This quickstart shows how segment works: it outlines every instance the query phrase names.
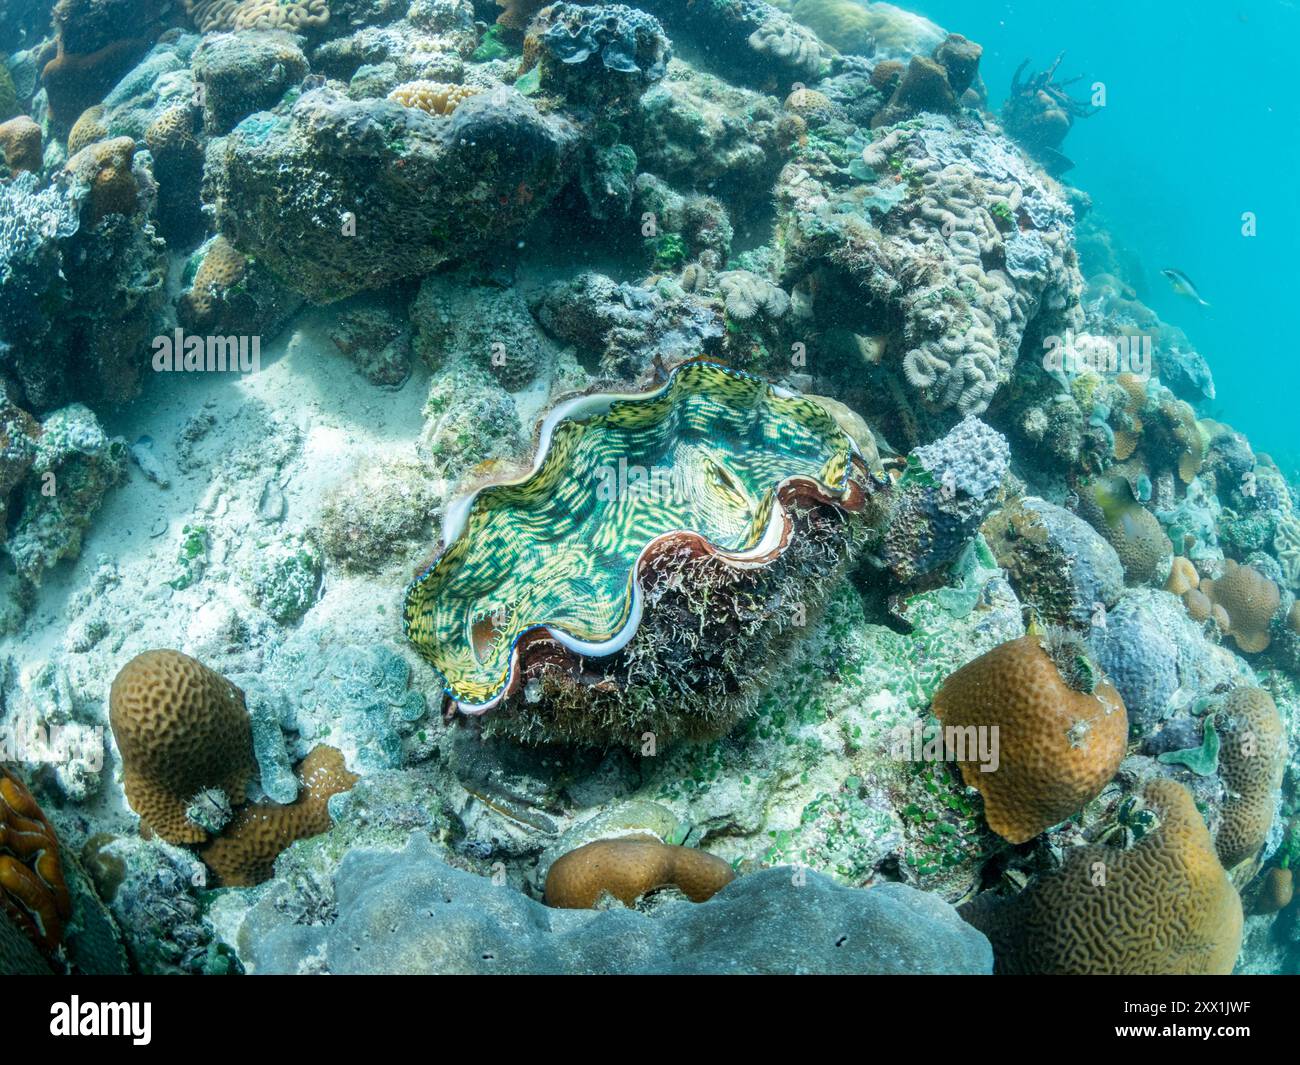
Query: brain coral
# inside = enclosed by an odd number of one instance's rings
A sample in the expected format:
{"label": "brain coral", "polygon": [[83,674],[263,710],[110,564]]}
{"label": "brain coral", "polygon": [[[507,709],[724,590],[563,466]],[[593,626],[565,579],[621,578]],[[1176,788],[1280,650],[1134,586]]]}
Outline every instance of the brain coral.
{"label": "brain coral", "polygon": [[1273,818],[1287,758],[1287,746],[1285,730],[1275,703],[1268,693],[1261,688],[1245,687],[1234,690],[1225,701],[1219,730],[1222,738],[1220,774],[1227,791],[1222,810],[1222,820],[1216,841],[1217,850],[1224,865],[1229,868],[1253,856],[1265,843]]}
{"label": "brain coral", "polygon": [[[657,581],[699,581],[712,566],[760,577],[799,537],[795,530],[797,502],[855,513],[865,506],[854,444],[820,405],[718,365],[692,362],[677,369],[662,388],[642,395],[595,394],[562,404],[544,420],[534,472],[520,480],[490,485],[449,506],[443,526],[443,554],[407,589],[406,634],[446,680],[448,694],[465,710],[479,714],[519,691],[534,644],[547,645],[546,657],[570,653],[597,660],[629,647],[649,610],[667,591]],[[702,676],[721,649],[700,646],[692,651]],[[740,608],[732,602],[731,625],[740,621]],[[617,688],[612,676],[594,687]]]}
{"label": "brain coral", "polygon": [[1217,858],[1207,830],[1190,792],[1169,779],[1154,779],[1145,786],[1141,798],[1158,819],[1158,826],[1127,850],[1096,844],[1069,849],[1059,870],[1036,879],[1014,899],[1003,902],[984,895],[962,909],[962,915],[988,936],[994,947],[997,973],[1015,974],[1116,975],[1226,975],[1232,971],[1242,939],[1242,903]]}
{"label": "brain coral", "polygon": [[122,667],[112,684],[110,695],[110,724],[121,755],[127,800],[141,819],[143,827],[171,843],[196,843],[206,840],[209,833],[186,817],[191,800],[205,790],[220,789],[232,806],[242,803],[254,763],[250,721],[241,690],[193,658],[171,649],[142,652]]}
{"label": "brain coral", "polygon": [[320,834],[332,826],[327,803],[332,796],[350,790],[359,778],[347,770],[342,754],[335,748],[320,744],[310,752],[296,770],[302,789],[297,800],[289,805],[257,804],[241,809],[220,835],[200,849],[199,854],[213,875],[215,886],[251,886],[271,878],[276,857],[294,841]]}
{"label": "brain coral", "polygon": [[704,902],[735,878],[731,866],[720,858],[697,849],[664,843],[652,836],[643,835],[593,841],[562,856],[551,865],[545,883],[545,900],[548,905],[560,908],[593,909],[603,894],[610,894],[630,907],[651,891],[670,886],[675,887],[694,902]]}
{"label": "brain coral", "polygon": [[1261,652],[1267,649],[1271,641],[1269,624],[1280,603],[1280,593],[1277,585],[1251,566],[1244,565],[1228,560],[1222,577],[1217,580],[1203,579],[1199,589],[1215,607],[1223,608],[1228,620],[1228,634],[1232,636],[1241,651],[1249,653]]}
{"label": "brain coral", "polygon": [[[1013,843],[1022,843],[1080,810],[1112,779],[1126,751],[1128,730],[1126,709],[1117,691],[1107,683],[1096,684],[1091,693],[1072,689],[1037,636],[1026,636],[997,646],[949,676],[933,700],[933,712],[947,728],[955,726],[971,738],[973,729],[998,729],[999,765],[991,772],[982,772],[978,760],[959,760],[964,782],[983,794],[987,822],[992,830]],[[1076,662],[1065,661],[1066,670],[1073,676]],[[1068,646],[1057,658],[1079,653]],[[1091,668],[1087,663],[1076,664],[1085,673]]]}
{"label": "brain coral", "polygon": [[326,25],[330,14],[327,0],[199,0],[185,0],[186,10],[201,33],[251,29],[281,29],[293,31]]}
{"label": "brain coral", "polygon": [[26,787],[14,776],[0,766],[0,921],[6,916],[47,956],[55,951],[62,939],[64,925],[71,915],[71,900],[60,861],[59,846],[53,828]]}
{"label": "brain coral", "polygon": [[40,127],[29,116],[19,116],[0,124],[0,157],[13,172],[21,170],[38,171],[42,162],[42,136]]}

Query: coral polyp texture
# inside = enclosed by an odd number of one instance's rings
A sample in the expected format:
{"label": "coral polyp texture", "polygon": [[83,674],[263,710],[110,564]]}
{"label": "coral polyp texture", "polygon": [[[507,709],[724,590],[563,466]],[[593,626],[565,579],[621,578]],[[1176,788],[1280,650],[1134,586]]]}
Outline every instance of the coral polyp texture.
{"label": "coral polyp texture", "polygon": [[823,406],[710,362],[680,366],[664,386],[644,396],[594,393],[559,405],[541,425],[539,453],[531,474],[520,480],[486,486],[448,509],[442,555],[408,589],[405,606],[406,636],[446,680],[447,692],[465,710],[480,713],[519,691],[533,653],[542,642],[594,660],[626,648],[655,604],[645,574],[673,559],[715,561],[746,571],[769,566],[798,534],[789,509],[799,497],[853,511],[863,508],[863,491],[854,477],[855,447]]}
{"label": "coral polyp texture", "polygon": [[72,915],[71,898],[62,867],[59,844],[52,826],[26,787],[15,775],[0,766],[0,919],[8,919],[46,956],[52,955],[61,943],[65,924]]}
{"label": "coral polyp texture", "polygon": [[635,835],[594,841],[562,856],[550,865],[545,884],[545,902],[552,907],[593,909],[605,894],[631,906],[652,891],[671,887],[695,902],[705,902],[734,879],[735,874],[728,863],[713,855],[690,848],[668,844],[652,837]]}
{"label": "coral polyp texture", "polygon": [[[1027,636],[996,647],[951,675],[934,698],[934,712],[945,727],[957,730],[965,745],[956,753],[964,781],[983,795],[986,821],[993,830],[1012,843],[1022,843],[1073,814],[1097,796],[1114,775],[1127,748],[1128,722],[1123,700],[1109,683],[1095,681],[1096,667],[1086,660],[1081,649],[1066,642],[1050,655],[1037,636]],[[990,766],[978,756],[978,733],[997,731],[998,765]]]}
{"label": "coral polyp texture", "polygon": [[1227,791],[1222,810],[1222,822],[1216,837],[1216,845],[1223,864],[1230,868],[1252,857],[1264,846],[1273,823],[1288,752],[1285,728],[1272,697],[1263,689],[1242,687],[1231,693],[1222,705],[1221,777]]}
{"label": "coral polyp texture", "polygon": [[1225,975],[1231,972],[1242,942],[1242,902],[1215,854],[1214,846],[1191,794],[1175,781],[1157,779],[1145,785],[1141,798],[1157,825],[1128,850],[1096,843],[1067,850],[1061,869],[1039,877],[1014,899],[1003,901],[984,896],[962,909],[963,915],[991,938],[999,974],[1124,975]]}
{"label": "coral polyp texture", "polygon": [[298,799],[289,805],[252,804],[239,811],[218,837],[200,849],[200,856],[211,872],[216,886],[252,886],[271,877],[276,857],[293,842],[323,833],[331,827],[328,803],[333,796],[350,790],[359,778],[347,770],[343,756],[337,749],[322,744],[311,751],[296,770],[301,789]]}
{"label": "coral polyp texture", "polygon": [[254,767],[251,725],[241,689],[195,659],[171,649],[142,652],[124,665],[113,681],[109,698],[112,732],[122,757],[123,781],[129,804],[140,815],[142,827],[171,843],[199,843],[209,838],[209,831],[188,816],[192,802],[205,791],[218,790],[232,807],[243,802]]}

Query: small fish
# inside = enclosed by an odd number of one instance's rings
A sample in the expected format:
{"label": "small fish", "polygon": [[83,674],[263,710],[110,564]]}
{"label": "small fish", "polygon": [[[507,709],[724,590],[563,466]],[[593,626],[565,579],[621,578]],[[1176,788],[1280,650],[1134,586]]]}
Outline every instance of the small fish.
{"label": "small fish", "polygon": [[1175,293],[1190,298],[1202,306],[1209,308],[1210,304],[1201,297],[1195,286],[1185,273],[1171,268],[1165,268],[1160,271],[1169,281]]}

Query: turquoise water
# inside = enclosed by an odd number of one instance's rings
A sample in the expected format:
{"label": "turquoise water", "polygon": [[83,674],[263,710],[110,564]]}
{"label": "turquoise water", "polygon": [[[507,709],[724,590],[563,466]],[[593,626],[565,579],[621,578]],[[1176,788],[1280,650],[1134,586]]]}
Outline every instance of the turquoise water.
{"label": "turquoise water", "polygon": [[[1030,70],[1044,69],[1061,50],[1067,52],[1058,76],[1084,75],[1071,92],[1086,97],[1095,81],[1105,84],[1106,107],[1094,117],[1076,122],[1062,149],[1077,165],[1064,178],[1092,196],[1094,209],[1145,267],[1146,301],[1164,320],[1182,327],[1213,369],[1218,395],[1201,410],[1244,431],[1256,449],[1269,452],[1288,474],[1300,467],[1300,442],[1295,431],[1300,373],[1292,321],[1300,279],[1296,258],[1300,234],[1300,206],[1295,177],[1300,170],[1300,100],[1294,92],[1293,43],[1300,32],[1300,6],[1288,0],[1173,4],[1154,0],[1055,0],[1048,2],[989,3],[966,0],[923,0],[908,6],[984,45],[981,70],[993,108],[1000,108],[1019,62],[1031,58]],[[1159,271],[1169,266],[1188,274],[1211,307],[1203,308],[1173,293]],[[1242,213],[1256,215],[1257,236],[1242,236]]]}

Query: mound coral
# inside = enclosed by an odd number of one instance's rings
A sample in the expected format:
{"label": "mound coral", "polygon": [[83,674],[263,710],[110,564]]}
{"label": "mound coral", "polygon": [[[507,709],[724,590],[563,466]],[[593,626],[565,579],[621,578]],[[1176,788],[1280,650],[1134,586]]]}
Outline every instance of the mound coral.
{"label": "mound coral", "polygon": [[90,206],[89,224],[94,225],[111,214],[134,215],[141,207],[140,189],[131,165],[138,147],[132,137],[120,137],[93,142],[67,161],[65,171],[77,182],[89,188]]}
{"label": "mound coral", "polygon": [[1070,848],[1060,869],[1037,878],[1015,898],[1003,901],[984,895],[961,909],[962,915],[990,938],[999,974],[1119,975],[1226,975],[1232,971],[1242,941],[1242,903],[1217,858],[1211,839],[1190,792],[1175,781],[1157,778],[1145,784],[1141,800],[1159,824],[1127,850],[1099,844]]}
{"label": "mound coral", "polygon": [[[777,602],[765,603],[760,588],[725,587],[735,581],[774,580],[787,553],[799,557],[809,583],[820,567],[839,568],[851,537],[849,530],[822,527],[831,514],[850,515],[864,510],[864,471],[851,441],[822,406],[735,371],[698,361],[678,368],[660,389],[640,396],[597,393],[561,404],[543,422],[536,465],[526,478],[486,486],[448,507],[443,530],[443,553],[408,589],[404,614],[407,637],[446,680],[448,695],[468,712],[480,713],[519,693],[535,665],[567,689],[566,698],[584,703],[582,692],[624,697],[633,706],[620,736],[632,736],[639,701],[647,714],[655,702],[646,691],[623,693],[634,671],[623,661],[621,678],[609,656],[638,653],[636,637],[647,619],[705,580],[693,639],[681,644],[681,617],[648,653],[686,656],[654,671],[654,684],[721,684],[708,703],[708,713],[717,714],[721,696],[736,691],[735,653],[707,642],[705,619],[722,609],[732,627],[756,611],[755,622],[782,632],[791,622]],[[535,705],[527,713],[540,723],[555,712]],[[589,714],[591,739],[603,732],[598,715]],[[800,552],[828,553],[816,564]],[[745,655],[761,661],[751,643]]]}
{"label": "mound coral", "polygon": [[42,137],[40,127],[29,116],[18,116],[0,124],[0,158],[13,171],[27,170],[38,171],[42,164]]}
{"label": "mound coral", "polygon": [[350,790],[359,778],[347,770],[342,754],[335,748],[320,744],[309,753],[296,770],[301,789],[298,799],[289,805],[255,804],[240,809],[218,837],[199,849],[199,855],[214,876],[214,886],[252,886],[271,878],[276,857],[293,842],[326,832],[332,825],[327,802],[331,797]]}
{"label": "mound coral", "polygon": [[1106,607],[1114,605],[1123,591],[1123,569],[1115,550],[1087,522],[1073,513],[1036,497],[1028,496],[1011,500],[986,521],[982,531],[1021,599],[1032,607],[1045,623],[1083,629],[1091,626],[1098,602]]}
{"label": "mound coral", "polygon": [[720,858],[696,849],[668,844],[648,835],[630,836],[593,841],[562,856],[551,865],[545,884],[545,900],[548,905],[559,908],[594,909],[602,896],[608,894],[631,906],[648,893],[665,887],[674,887],[694,902],[704,902],[735,878],[731,866]]}
{"label": "mound coral", "polygon": [[112,683],[110,694],[110,724],[122,758],[124,785],[128,802],[141,818],[142,826],[170,843],[198,843],[207,839],[209,831],[188,817],[189,806],[200,794],[220,791],[229,807],[242,804],[254,765],[250,719],[240,689],[193,658],[173,650],[151,650],[138,655],[123,666]]}
{"label": "mound coral", "polygon": [[6,916],[47,956],[53,954],[62,940],[64,925],[72,915],[72,905],[60,858],[59,845],[53,828],[31,794],[18,778],[0,766],[0,920]]}
{"label": "mound coral", "polygon": [[464,100],[482,91],[477,86],[453,84],[424,80],[402,83],[390,91],[388,99],[396,101],[407,107],[416,107],[428,113],[438,115],[449,115]]}
{"label": "mound coral", "polygon": [[1224,701],[1219,729],[1222,740],[1220,774],[1227,792],[1222,808],[1222,822],[1216,838],[1217,851],[1225,867],[1230,868],[1250,858],[1264,845],[1271,827],[1287,758],[1287,746],[1285,730],[1274,701],[1264,689],[1243,687],[1235,690]]}
{"label": "mound coral", "polygon": [[890,514],[877,558],[900,580],[910,581],[954,559],[998,500],[996,495],[1009,468],[1009,449],[1002,435],[975,417],[970,415],[937,441],[914,450],[891,495]]}
{"label": "mound coral", "polygon": [[1216,580],[1202,580],[1199,591],[1217,608],[1221,608],[1226,614],[1227,626],[1225,631],[1232,636],[1240,650],[1247,653],[1258,653],[1267,649],[1271,641],[1269,630],[1271,619],[1280,606],[1280,593],[1277,585],[1253,567],[1226,560],[1223,576]]}
{"label": "mound coral", "polygon": [[73,124],[67,136],[66,147],[69,158],[75,156],[84,148],[96,141],[104,139],[108,136],[108,131],[104,123],[105,109],[103,105],[95,105],[83,111]]}
{"label": "mound coral", "polygon": [[983,794],[986,819],[991,829],[1013,843],[1022,843],[1073,814],[1098,795],[1114,775],[1127,749],[1128,722],[1124,704],[1117,691],[1106,682],[1089,684],[1094,668],[1077,649],[1067,646],[1055,656],[1066,670],[1065,676],[1038,637],[1028,636],[1001,644],[951,675],[934,697],[933,712],[945,726],[972,733],[976,729],[998,729],[1000,765],[993,772],[982,772],[979,761],[959,759],[964,782]]}
{"label": "mound coral", "polygon": [[928,112],[910,122],[879,132],[851,165],[856,180],[847,184],[808,155],[783,169],[778,185],[781,285],[792,291],[811,284],[813,316],[863,335],[883,335],[885,358],[869,374],[896,398],[901,440],[927,438],[951,418],[984,412],[1000,384],[1010,379],[1027,328],[1060,335],[1077,324],[1082,283],[1072,245],[1074,216],[1057,191],[1032,172],[1023,158],[999,134]]}
{"label": "mound coral", "polygon": [[196,326],[211,322],[224,293],[243,279],[247,269],[247,259],[223,237],[218,234],[209,245],[195,274],[191,288],[182,298],[187,313]]}

